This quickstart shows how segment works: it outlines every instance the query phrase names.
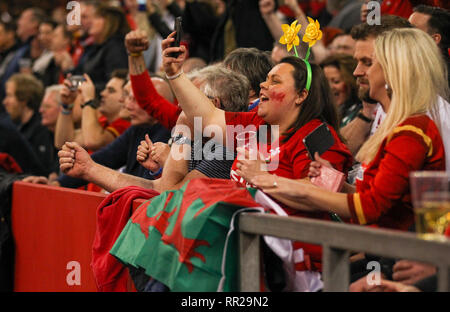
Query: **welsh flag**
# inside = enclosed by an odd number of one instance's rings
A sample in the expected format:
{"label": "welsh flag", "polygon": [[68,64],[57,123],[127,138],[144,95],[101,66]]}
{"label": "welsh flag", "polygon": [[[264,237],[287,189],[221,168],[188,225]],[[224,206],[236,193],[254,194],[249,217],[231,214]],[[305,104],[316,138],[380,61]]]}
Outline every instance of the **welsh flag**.
{"label": "welsh flag", "polygon": [[235,217],[239,212],[255,207],[260,207],[253,198],[254,190],[237,187],[232,180],[210,179],[205,178],[188,181],[180,190],[167,191],[142,204],[132,216],[112,248],[110,253],[124,263],[145,269],[146,274],[165,284],[173,291],[238,291],[238,231],[232,231]]}

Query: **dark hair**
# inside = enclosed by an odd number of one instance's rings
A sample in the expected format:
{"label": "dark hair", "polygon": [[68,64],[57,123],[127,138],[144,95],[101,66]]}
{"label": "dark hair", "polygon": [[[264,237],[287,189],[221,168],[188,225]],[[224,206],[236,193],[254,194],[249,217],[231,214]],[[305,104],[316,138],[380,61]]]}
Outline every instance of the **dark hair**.
{"label": "dark hair", "polygon": [[127,20],[125,15],[122,9],[116,7],[101,5],[96,9],[96,15],[105,18],[105,25],[103,33],[103,40],[105,41],[115,35],[120,35],[118,36],[124,37],[130,31],[130,27]]}
{"label": "dark hair", "polygon": [[427,23],[429,30],[428,32],[431,36],[433,33],[437,33],[441,35],[441,40],[439,45],[444,55],[448,55],[448,49],[450,45],[450,36],[449,32],[450,26],[450,12],[442,8],[429,6],[425,5],[419,5],[414,8],[414,12],[425,14],[431,16]]}
{"label": "dark hair", "polygon": [[366,23],[362,23],[352,27],[350,34],[354,40],[365,40],[371,37],[377,37],[384,32],[397,28],[412,28],[412,25],[405,19],[401,17],[392,15],[381,15],[381,20],[379,25],[375,24],[374,25],[370,25]]}
{"label": "dark hair", "polygon": [[38,22],[38,24],[40,24],[45,20],[48,18],[44,10],[38,7],[34,7],[30,8],[33,14],[32,16],[33,20]]}
{"label": "dark hair", "polygon": [[128,81],[128,69],[124,69],[120,68],[122,69],[117,69],[113,70],[110,77],[112,78],[116,78],[124,80],[123,87]]}
{"label": "dark hair", "polygon": [[2,25],[6,33],[7,32],[16,32],[17,26],[15,22],[14,21],[6,22],[0,20],[0,25]]}
{"label": "dark hair", "polygon": [[[313,119],[320,119],[328,124],[339,134],[339,123],[337,111],[332,98],[330,88],[322,69],[318,65],[311,63],[312,79],[310,89],[306,98],[302,104],[296,120],[290,129],[284,142],[288,141],[295,133],[298,130]],[[294,68],[293,75],[296,90],[300,93],[305,88],[307,75],[307,69],[305,63],[302,59],[292,56],[281,59],[280,63],[286,63],[292,65]]]}
{"label": "dark hair", "polygon": [[322,69],[328,66],[336,67],[339,71],[345,84],[350,88],[350,96],[352,103],[358,102],[358,98],[357,94],[358,90],[355,77],[352,75],[357,65],[357,61],[351,56],[346,54],[335,54],[330,56],[329,56],[322,61],[320,65]]}
{"label": "dark hair", "polygon": [[336,39],[336,38],[346,36],[351,36],[350,32],[348,31],[342,31],[344,32],[337,33],[333,38],[330,43]]}
{"label": "dark hair", "polygon": [[226,57],[223,62],[224,66],[242,74],[247,77],[250,82],[251,88],[258,97],[260,90],[260,83],[266,80],[267,75],[274,65],[270,57],[267,53],[256,48],[239,48],[234,50],[229,54]]}
{"label": "dark hair", "polygon": [[44,24],[48,24],[49,25],[54,29],[58,26],[58,23],[52,19],[48,17],[44,18],[40,23],[40,25]]}

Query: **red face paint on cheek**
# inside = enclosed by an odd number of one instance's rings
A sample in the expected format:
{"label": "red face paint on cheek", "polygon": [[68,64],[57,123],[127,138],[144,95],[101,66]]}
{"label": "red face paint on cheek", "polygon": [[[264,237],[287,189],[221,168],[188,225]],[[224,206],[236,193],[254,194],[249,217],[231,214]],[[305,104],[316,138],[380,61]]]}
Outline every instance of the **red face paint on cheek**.
{"label": "red face paint on cheek", "polygon": [[285,94],[282,92],[275,92],[275,91],[271,93],[270,98],[275,101],[278,102],[282,102],[285,97]]}

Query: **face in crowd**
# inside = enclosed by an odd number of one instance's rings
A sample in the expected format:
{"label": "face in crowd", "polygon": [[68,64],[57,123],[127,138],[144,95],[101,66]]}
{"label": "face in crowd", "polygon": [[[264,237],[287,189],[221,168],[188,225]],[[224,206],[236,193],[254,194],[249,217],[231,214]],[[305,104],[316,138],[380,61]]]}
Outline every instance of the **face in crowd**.
{"label": "face in crowd", "polygon": [[69,45],[70,43],[70,39],[64,36],[64,29],[62,25],[58,25],[54,30],[52,34],[51,44],[50,45],[50,49],[55,52],[66,51],[66,49]]}
{"label": "face in crowd", "polygon": [[367,74],[368,69],[372,66],[373,62],[374,48],[375,38],[370,37],[365,40],[360,40],[356,41],[354,57],[357,61],[357,66],[354,71],[353,75],[357,78],[358,91],[358,95],[361,100],[367,102],[371,103],[375,103],[376,101],[370,97],[369,82]]}
{"label": "face in crowd", "polygon": [[123,89],[123,95],[121,99],[125,108],[128,112],[131,124],[134,126],[137,125],[141,125],[151,123],[152,119],[145,110],[140,107],[135,98],[131,86],[131,82],[128,82]]}
{"label": "face in crowd", "polygon": [[42,101],[39,111],[41,115],[41,124],[46,127],[53,131],[55,128],[58,117],[60,110],[60,106],[57,99],[57,93],[60,91],[50,91],[46,92]]}
{"label": "face in crowd", "polygon": [[270,124],[280,124],[287,120],[288,118],[291,119],[293,115],[297,116],[297,113],[294,114],[299,108],[302,101],[296,89],[295,82],[293,75],[294,69],[292,65],[286,63],[282,63],[273,67],[272,69],[268,74],[266,81],[260,84],[261,89],[260,94],[260,103],[258,106],[258,115]]}
{"label": "face in crowd", "polygon": [[18,100],[16,96],[16,86],[14,82],[12,81],[8,81],[5,86],[6,92],[5,99],[4,97],[3,104],[11,119],[15,122],[20,122],[24,110],[26,106],[26,102]]}
{"label": "face in crowd", "polygon": [[124,80],[116,77],[110,79],[107,84],[104,90],[100,93],[101,97],[99,109],[99,112],[105,116],[116,116],[121,109],[123,105],[120,100],[122,96],[123,86]]}
{"label": "face in crowd", "polygon": [[[382,103],[386,103],[385,98],[387,96],[386,83],[383,70],[380,63],[377,60],[375,54],[372,59],[372,65],[367,71],[367,77],[370,85],[369,94],[370,97],[378,102]],[[386,107],[385,110],[386,112]]]}
{"label": "face in crowd", "polygon": [[351,55],[353,56],[355,48],[355,41],[350,35],[344,34],[346,35],[341,35],[336,37],[332,42],[330,45],[330,54],[344,54]]}
{"label": "face in crowd", "polygon": [[95,14],[92,18],[91,24],[89,30],[89,35],[93,36],[96,42],[97,41],[101,41],[104,29],[105,29],[106,20],[104,17],[97,14]]}
{"label": "face in crowd", "polygon": [[37,34],[39,25],[38,21],[34,20],[34,15],[32,9],[28,9],[23,11],[19,18],[17,22],[17,30],[16,32],[18,37],[24,42],[29,38],[32,36]]}
{"label": "face in crowd", "polygon": [[347,86],[342,76],[340,71],[337,67],[333,66],[325,66],[323,69],[326,77],[329,83],[334,100],[335,103],[338,107],[346,102],[350,95],[350,90]]}
{"label": "face in crowd", "polygon": [[53,30],[54,30],[52,25],[47,23],[42,23],[39,27],[38,39],[41,47],[45,49],[50,49],[51,47],[53,35]]}
{"label": "face in crowd", "polygon": [[95,10],[96,12],[95,6],[86,4],[82,2],[81,1],[80,10],[81,12],[80,17],[81,27],[84,33],[90,34],[89,33],[95,13]]}

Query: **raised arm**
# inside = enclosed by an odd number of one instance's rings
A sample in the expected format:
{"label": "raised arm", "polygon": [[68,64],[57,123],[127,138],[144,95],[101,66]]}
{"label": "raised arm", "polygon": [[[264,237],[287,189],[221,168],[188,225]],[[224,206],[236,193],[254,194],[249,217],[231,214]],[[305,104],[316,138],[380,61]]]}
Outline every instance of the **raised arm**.
{"label": "raised arm", "polygon": [[68,88],[72,85],[67,79],[64,82],[64,87],[61,91],[61,101],[62,109],[59,114],[56,125],[55,130],[55,134],[54,143],[56,148],[61,149],[65,142],[70,141],[74,141],[80,144],[80,145],[84,145],[84,141],[82,136],[81,131],[76,130],[74,126],[73,113],[73,109],[75,102],[80,100],[81,96],[77,90],[72,91]]}
{"label": "raised arm", "polygon": [[275,41],[279,41],[277,40],[283,35],[282,26],[281,28],[282,23],[280,19],[276,14],[275,5],[275,0],[259,0],[259,7],[261,15],[263,18]]}
{"label": "raised arm", "polygon": [[[299,35],[301,39],[305,33],[307,25],[309,24],[306,15],[296,0],[285,0],[285,4],[295,13],[295,17],[298,21],[298,24],[302,24]],[[322,62],[329,54],[328,50],[327,50],[322,41],[319,40],[311,49],[314,55],[315,62],[318,64]],[[305,46],[303,46],[302,51],[306,52]]]}
{"label": "raised arm", "polygon": [[[84,147],[91,150],[97,150],[105,146],[113,141],[116,137],[111,132],[102,127],[98,119],[97,109],[96,109],[89,105],[82,105],[82,112],[81,131],[83,138],[84,143]],[[84,78],[87,80],[80,85],[80,92],[81,90],[83,104],[87,103],[91,101],[95,100],[95,85],[87,74],[84,74]]]}
{"label": "raised arm", "polygon": [[[186,48],[184,46],[176,47],[170,47],[170,45],[174,40],[175,31],[171,35],[162,42],[163,54],[163,64],[166,75],[178,101],[183,111],[190,120],[194,120],[194,117],[200,117],[202,122],[202,128],[212,125],[219,126],[222,130],[223,136],[221,137],[225,138],[226,130],[225,113],[224,111],[213,106],[210,101],[184,74],[182,70],[182,66],[187,54]],[[180,52],[180,55],[176,58],[169,56],[173,52]],[[218,142],[222,144],[224,142]]]}
{"label": "raised arm", "polygon": [[169,101],[161,95],[158,92],[154,85],[146,68],[144,58],[142,54],[148,47],[149,42],[145,32],[137,30],[129,33],[125,39],[125,44],[129,54],[129,67],[130,77],[133,93],[139,106],[147,112],[151,116],[158,120],[162,125],[168,129],[171,129],[175,126],[177,119],[181,112],[181,108]]}

